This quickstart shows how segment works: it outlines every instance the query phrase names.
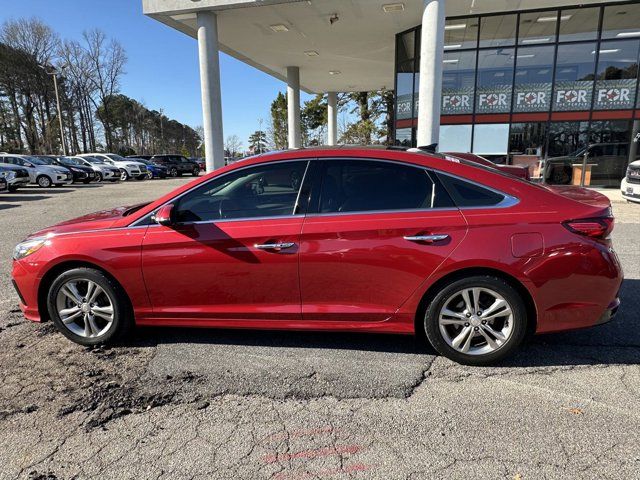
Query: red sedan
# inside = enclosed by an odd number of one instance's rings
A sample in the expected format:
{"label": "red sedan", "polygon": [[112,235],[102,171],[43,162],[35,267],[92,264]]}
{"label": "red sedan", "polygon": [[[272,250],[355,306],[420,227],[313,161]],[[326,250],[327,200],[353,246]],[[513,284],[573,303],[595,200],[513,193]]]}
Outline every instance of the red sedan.
{"label": "red sedan", "polygon": [[16,247],[12,274],[26,318],[37,322],[50,318],[64,335],[82,345],[102,344],[124,334],[131,325],[354,331],[424,335],[438,352],[459,362],[478,365],[493,362],[514,351],[529,332],[543,333],[594,326],[610,320],[618,308],[622,272],[609,238],[614,223],[608,199],[592,190],[568,187],[542,187],[463,160],[453,162],[436,154],[381,149],[345,148],[299,150],[260,155],[210,173],[149,204],[100,212],[62,223],[38,232]]}

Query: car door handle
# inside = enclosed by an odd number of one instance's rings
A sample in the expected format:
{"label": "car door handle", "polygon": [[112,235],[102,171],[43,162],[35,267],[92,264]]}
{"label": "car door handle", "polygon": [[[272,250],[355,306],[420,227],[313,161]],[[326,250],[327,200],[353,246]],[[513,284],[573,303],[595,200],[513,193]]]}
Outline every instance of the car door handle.
{"label": "car door handle", "polygon": [[265,250],[278,250],[287,249],[292,247],[296,244],[292,242],[285,242],[283,243],[277,243],[259,244],[255,244],[254,247],[258,249]]}
{"label": "car door handle", "polygon": [[406,236],[402,237],[408,241],[415,242],[432,243],[449,239],[450,238],[448,234],[436,234],[432,235],[428,235]]}

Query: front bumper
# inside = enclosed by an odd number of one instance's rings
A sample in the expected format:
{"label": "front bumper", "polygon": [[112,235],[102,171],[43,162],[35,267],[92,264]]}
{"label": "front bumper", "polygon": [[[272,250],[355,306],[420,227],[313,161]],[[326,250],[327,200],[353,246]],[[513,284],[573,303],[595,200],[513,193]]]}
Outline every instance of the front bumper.
{"label": "front bumper", "polygon": [[623,198],[630,201],[640,203],[640,184],[628,182],[626,177],[622,180],[621,187],[621,193]]}
{"label": "front bumper", "polygon": [[34,269],[28,263],[24,266],[22,261],[14,261],[12,271],[12,283],[20,299],[19,306],[25,317],[31,321],[38,322],[42,322],[38,307],[37,290],[40,282]]}
{"label": "front bumper", "polygon": [[55,184],[71,184],[73,181],[73,175],[72,173],[64,174],[58,173],[60,174],[56,174],[56,179],[52,182]]}

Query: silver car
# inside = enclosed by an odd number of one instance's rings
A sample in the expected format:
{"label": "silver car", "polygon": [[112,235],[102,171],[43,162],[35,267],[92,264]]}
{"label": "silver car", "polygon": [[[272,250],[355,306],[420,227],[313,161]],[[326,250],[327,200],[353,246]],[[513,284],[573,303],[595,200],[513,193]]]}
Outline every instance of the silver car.
{"label": "silver car", "polygon": [[68,157],[82,164],[93,168],[96,173],[98,182],[104,181],[115,182],[119,181],[121,178],[121,173],[119,169],[106,163],[100,159],[90,156],[85,155],[81,156]]}
{"label": "silver car", "polygon": [[7,182],[8,192],[15,192],[19,187],[28,185],[30,178],[27,169],[13,165],[2,163],[0,163],[0,177],[4,178]]}
{"label": "silver car", "polygon": [[30,183],[36,184],[43,188],[47,188],[55,186],[71,184],[73,181],[72,173],[67,169],[61,167],[48,165],[40,159],[26,155],[8,154],[2,154],[0,157],[0,162],[20,166],[26,168],[29,174]]}

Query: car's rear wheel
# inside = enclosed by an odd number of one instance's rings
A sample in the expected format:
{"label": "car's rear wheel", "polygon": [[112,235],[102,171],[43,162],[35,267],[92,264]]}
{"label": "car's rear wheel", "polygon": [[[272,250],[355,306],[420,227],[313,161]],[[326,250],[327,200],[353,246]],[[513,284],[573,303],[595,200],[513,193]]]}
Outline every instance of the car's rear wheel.
{"label": "car's rear wheel", "polygon": [[438,292],[428,307],[424,319],[425,333],[432,346],[441,354],[459,363],[470,365],[485,365],[493,363],[511,354],[522,342],[525,336],[527,327],[527,313],[524,301],[518,291],[501,278],[481,275],[452,281]]}
{"label": "car's rear wheel", "polygon": [[40,187],[44,188],[48,188],[52,186],[52,181],[48,176],[44,175],[41,175],[37,177],[36,182]]}
{"label": "car's rear wheel", "polygon": [[176,177],[178,176],[178,172],[177,168],[173,167],[169,170],[169,172],[170,176],[175,178]]}
{"label": "car's rear wheel", "polygon": [[192,171],[192,175],[195,176],[199,176],[200,172],[200,171],[199,167],[194,167]]}
{"label": "car's rear wheel", "polygon": [[119,285],[99,271],[91,268],[74,268],[59,275],[53,282],[48,293],[47,303],[50,316],[59,331],[69,339],[79,344],[87,346],[108,343],[125,333],[129,328],[132,322],[132,318],[125,293]]}

